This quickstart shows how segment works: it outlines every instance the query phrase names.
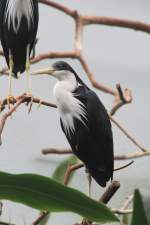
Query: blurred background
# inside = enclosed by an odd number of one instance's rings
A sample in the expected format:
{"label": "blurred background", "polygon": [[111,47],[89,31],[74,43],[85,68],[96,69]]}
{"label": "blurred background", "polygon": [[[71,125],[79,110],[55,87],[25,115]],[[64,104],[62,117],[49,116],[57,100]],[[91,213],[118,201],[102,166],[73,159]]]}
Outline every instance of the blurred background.
{"label": "blurred background", "polygon": [[[150,38],[148,34],[127,29],[98,25],[92,25],[85,28],[84,33],[84,55],[91,69],[95,76],[96,80],[110,87],[115,88],[116,83],[120,83],[124,89],[126,86],[132,90],[133,98],[133,103],[129,105],[124,106],[116,113],[115,117],[144,147],[149,148],[150,142],[149,134],[150,132],[150,72]],[[58,148],[69,147],[65,137],[61,130],[59,122],[59,116],[57,110],[52,108],[47,108],[42,106],[38,110],[36,105],[33,106],[32,111],[28,116],[28,108],[22,105],[12,117],[8,120],[3,133],[2,138],[3,143],[0,150],[0,170],[15,173],[35,173],[50,176],[58,165],[65,157],[53,155],[44,156],[40,153],[42,149],[48,147],[54,147]],[[69,17],[63,13],[52,8],[40,4],[40,21],[37,35],[39,39],[36,50],[36,54],[51,51],[63,51],[72,50],[74,42],[74,21]],[[101,15],[120,18],[137,20],[149,23],[150,19],[150,1],[146,0],[128,0],[124,1],[116,0],[111,1],[107,0],[75,0],[56,0],[60,3],[77,10],[81,13],[89,15]],[[110,202],[109,205],[116,208],[121,206],[126,197],[133,192],[134,188],[139,188],[146,194],[148,194],[150,185],[150,175],[149,170],[150,160],[149,156],[144,158],[136,159],[133,165],[114,174],[114,179],[121,183],[121,188]],[[20,225],[25,224],[31,224],[33,220],[37,217],[38,211],[29,208],[22,205],[4,201],[3,215],[0,220],[7,221]],[[53,93],[54,79],[46,76],[32,77],[32,91],[33,95],[54,103]],[[115,154],[130,153],[139,150],[123,134],[120,130],[113,125],[113,129],[115,149]],[[69,225],[81,220],[80,217],[72,213],[54,213],[51,217],[47,225],[59,225],[61,220],[61,225]],[[70,185],[86,193],[88,189],[88,183],[84,169],[80,169],[75,175]],[[19,95],[25,92],[27,84],[25,74],[18,80],[13,80],[13,91],[14,95]],[[78,61],[69,59],[68,61],[91,89],[91,84]],[[113,97],[99,91],[95,90],[98,95],[108,110],[110,110],[113,102]],[[2,99],[6,96],[8,87],[8,77],[2,76],[0,80],[0,98]],[[92,187],[92,198],[98,199],[103,191],[93,180]],[[46,60],[32,66],[32,70],[50,65],[54,60]],[[125,160],[121,162],[115,162],[115,167],[125,164]],[[0,68],[5,65],[4,59],[0,57]]]}

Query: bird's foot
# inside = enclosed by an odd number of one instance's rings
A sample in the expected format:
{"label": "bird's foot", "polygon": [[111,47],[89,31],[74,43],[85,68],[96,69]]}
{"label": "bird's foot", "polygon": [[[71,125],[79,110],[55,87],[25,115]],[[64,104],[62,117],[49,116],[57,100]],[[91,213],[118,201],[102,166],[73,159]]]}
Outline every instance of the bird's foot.
{"label": "bird's foot", "polygon": [[29,92],[28,93],[27,91],[26,96],[28,100],[26,104],[28,107],[28,115],[30,113],[32,109],[34,96]]}
{"label": "bird's foot", "polygon": [[3,101],[0,101],[0,112],[2,112],[4,108],[4,106]]}
{"label": "bird's foot", "polygon": [[13,106],[16,101],[15,97],[9,94],[6,99],[7,99],[7,104],[9,109],[10,109],[12,104]]}

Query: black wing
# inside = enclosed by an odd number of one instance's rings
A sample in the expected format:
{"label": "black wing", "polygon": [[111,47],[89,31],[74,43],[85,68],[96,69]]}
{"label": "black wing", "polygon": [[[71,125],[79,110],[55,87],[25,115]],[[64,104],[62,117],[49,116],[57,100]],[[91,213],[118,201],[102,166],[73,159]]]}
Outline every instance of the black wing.
{"label": "black wing", "polygon": [[3,27],[4,13],[7,1],[8,0],[0,0],[0,41],[2,36],[3,31]]}
{"label": "black wing", "polygon": [[85,164],[87,168],[92,176],[101,186],[105,186],[108,180],[113,178],[113,142],[111,126],[109,118],[107,113],[103,105],[95,93],[86,87],[80,86],[76,91],[75,95],[85,106],[86,108],[87,120],[84,119],[84,124],[78,120],[74,118],[75,128],[75,132],[69,135],[65,131],[61,120],[61,124],[62,128],[71,146],[73,151]]}
{"label": "black wing", "polygon": [[33,0],[33,4],[34,10],[33,9],[34,13],[34,19],[33,24],[34,22],[33,29],[33,33],[32,38],[30,42],[31,42],[30,50],[30,54],[32,50],[35,46],[35,44],[37,32],[39,19],[39,14],[38,1],[37,0]]}
{"label": "black wing", "polygon": [[[114,162],[113,149],[113,143],[112,130],[110,120],[106,110],[104,106],[101,102],[97,96],[93,91],[89,91],[87,95],[87,109],[88,123],[89,121],[88,127],[90,131],[90,133],[93,138],[93,139],[97,146],[95,149],[95,157],[97,157],[96,164],[97,165],[93,167],[93,166],[89,164],[89,170],[91,166],[91,173],[95,174],[95,179],[97,179],[101,182],[105,184],[110,178],[113,179]],[[100,169],[102,173],[99,173]],[[101,178],[99,175],[101,174]],[[102,177],[102,182],[101,180]]]}

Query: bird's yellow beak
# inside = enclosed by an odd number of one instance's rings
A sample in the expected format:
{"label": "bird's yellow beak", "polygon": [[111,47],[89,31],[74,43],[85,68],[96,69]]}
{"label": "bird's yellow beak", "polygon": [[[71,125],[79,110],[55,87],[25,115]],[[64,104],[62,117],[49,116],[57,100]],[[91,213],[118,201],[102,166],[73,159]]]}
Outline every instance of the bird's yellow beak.
{"label": "bird's yellow beak", "polygon": [[56,70],[52,67],[48,67],[43,69],[42,69],[32,72],[32,75],[41,75],[46,74],[53,75]]}

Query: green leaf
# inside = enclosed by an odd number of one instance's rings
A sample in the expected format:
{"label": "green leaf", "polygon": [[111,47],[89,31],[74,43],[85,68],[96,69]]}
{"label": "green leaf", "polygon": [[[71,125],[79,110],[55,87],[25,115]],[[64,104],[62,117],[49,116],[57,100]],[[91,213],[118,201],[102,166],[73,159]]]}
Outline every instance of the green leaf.
{"label": "green leaf", "polygon": [[[61,183],[65,182],[64,181],[64,177],[67,169],[69,165],[72,165],[77,163],[78,161],[77,156],[76,158],[73,154],[72,156],[70,156],[66,159],[58,166],[54,172],[53,176],[52,177],[57,181]],[[73,172],[70,177],[70,180],[68,181],[70,181],[74,173],[75,172]]]}
{"label": "green leaf", "polygon": [[113,222],[118,221],[118,218],[103,204],[91,199],[82,193],[72,188],[67,187],[49,178],[40,175],[30,174],[22,174],[14,175],[2,172],[0,172],[0,199],[10,200],[27,205],[36,209],[41,210],[45,210],[53,212],[65,212],[70,211],[78,214],[90,220],[104,223],[109,222]]}
{"label": "green leaf", "polygon": [[149,225],[147,220],[145,211],[141,195],[139,191],[137,190],[135,190],[134,197],[134,205],[133,209],[134,208],[133,212],[132,221],[131,225]]}
{"label": "green leaf", "polygon": [[[69,165],[72,165],[77,163],[78,161],[77,156],[76,158],[73,154],[72,156],[67,157],[67,159],[63,160],[58,166],[55,170],[53,174],[52,178],[61,183],[65,182],[64,181],[64,177],[67,169]],[[50,218],[50,214],[51,216],[50,212],[39,224],[40,225],[46,225],[48,221]],[[75,173],[73,172],[70,177],[69,181],[70,183],[71,179]]]}
{"label": "green leaf", "polygon": [[150,193],[146,194],[148,195],[142,196],[143,197],[142,200],[143,198],[143,203],[145,211],[146,217],[148,221],[148,224],[150,224]]}

